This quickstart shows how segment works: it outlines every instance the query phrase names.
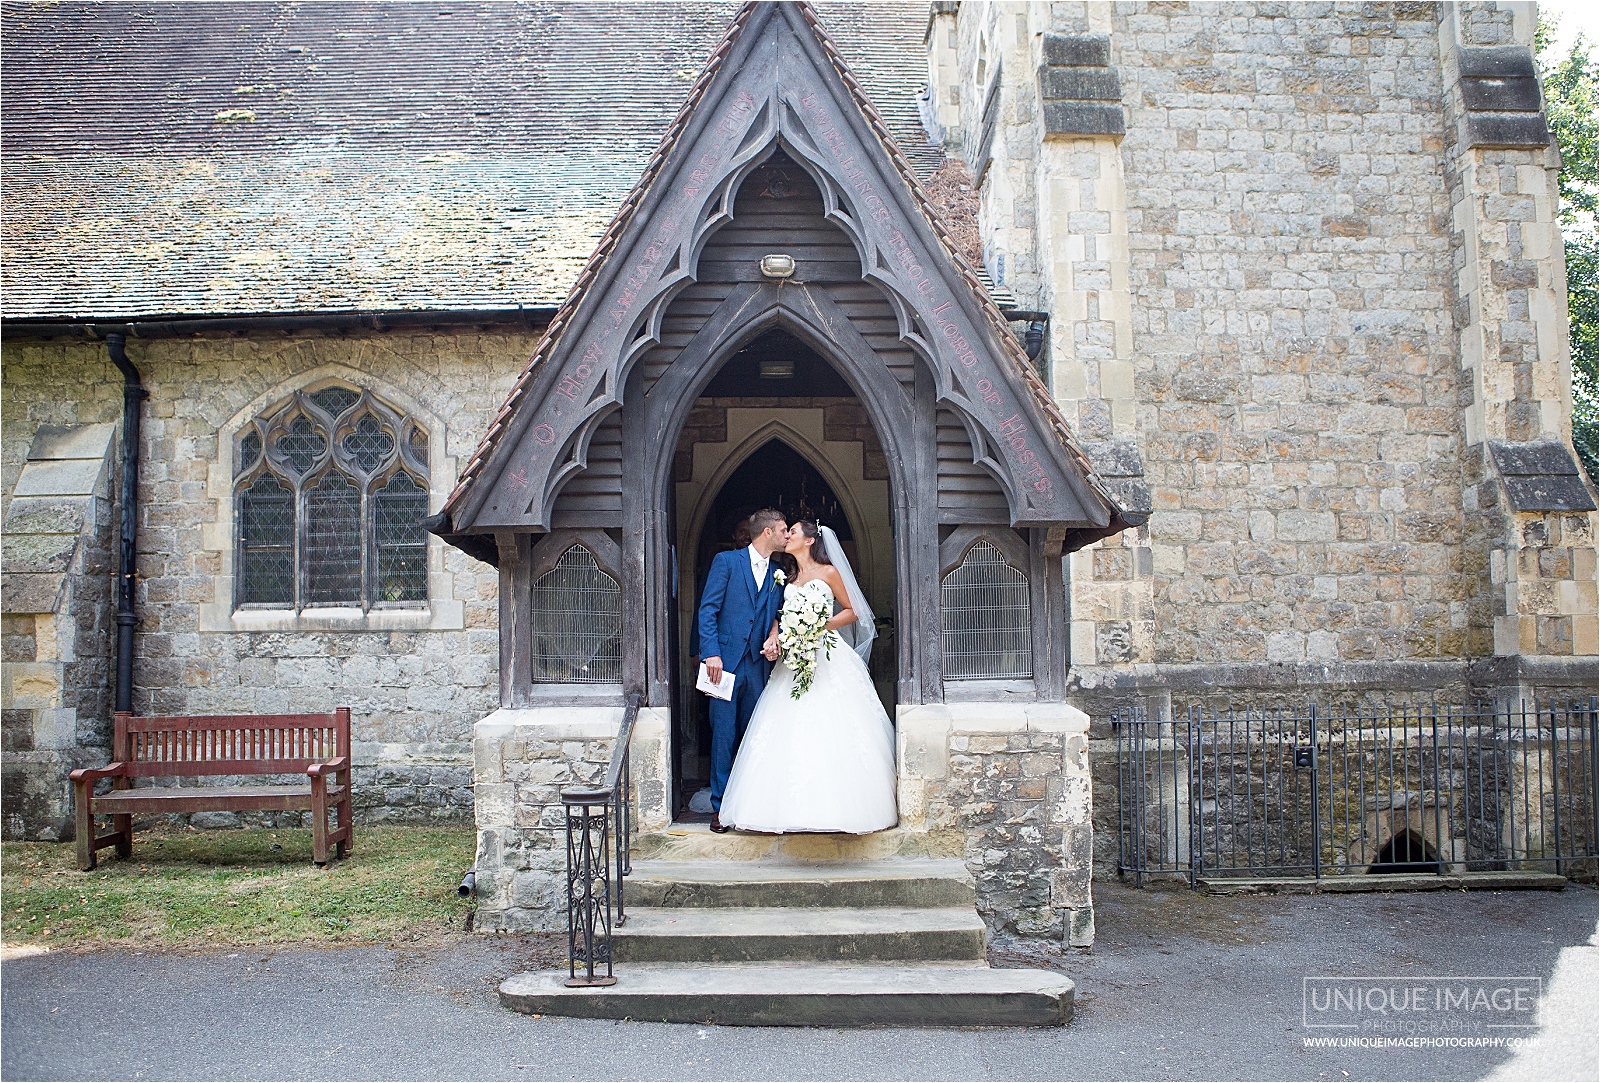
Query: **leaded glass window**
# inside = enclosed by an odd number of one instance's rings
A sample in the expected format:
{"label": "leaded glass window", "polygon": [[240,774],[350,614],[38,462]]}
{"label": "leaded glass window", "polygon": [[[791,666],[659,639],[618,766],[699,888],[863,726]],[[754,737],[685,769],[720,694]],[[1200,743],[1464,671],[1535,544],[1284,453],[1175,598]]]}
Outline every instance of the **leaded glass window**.
{"label": "leaded glass window", "polygon": [[416,420],[368,391],[334,383],[297,393],[242,428],[236,439],[235,489],[238,505],[238,604],[302,609],[319,606],[362,607],[426,603],[428,537],[420,521],[428,514],[428,430]]}
{"label": "leaded glass window", "polygon": [[980,540],[966,553],[961,562],[943,578],[941,589],[943,667],[946,680],[1032,678],[1033,667],[1029,593],[1026,576],[1008,563],[999,549],[986,540]]}
{"label": "leaded glass window", "polygon": [[621,681],[621,593],[617,581],[600,567],[592,553],[579,543],[563,552],[553,568],[538,577],[532,585],[532,680],[536,683],[616,683]]}
{"label": "leaded glass window", "polygon": [[294,493],[269,473],[261,476],[240,495],[241,564],[241,602],[247,604],[292,605],[294,600]]}
{"label": "leaded glass window", "polygon": [[385,487],[375,493],[376,594],[379,601],[401,601],[426,595],[427,534],[420,521],[427,513],[427,493],[405,472],[397,472]]}

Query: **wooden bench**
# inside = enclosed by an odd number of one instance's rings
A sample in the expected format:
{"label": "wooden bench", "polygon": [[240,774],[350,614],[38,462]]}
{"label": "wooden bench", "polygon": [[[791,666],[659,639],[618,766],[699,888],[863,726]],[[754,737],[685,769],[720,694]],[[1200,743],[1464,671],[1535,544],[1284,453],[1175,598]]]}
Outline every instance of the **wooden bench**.
{"label": "wooden bench", "polygon": [[[351,789],[350,709],[341,707],[332,714],[136,717],[127,712],[116,712],[112,763],[103,768],[74,770],[69,777],[74,787],[78,859],[84,871],[97,867],[97,850],[114,845],[120,858],[132,855],[132,816],[136,813],[186,813],[208,811],[309,810],[313,813],[313,859],[319,866],[328,864],[330,844],[339,858],[345,857],[353,841]],[[307,774],[308,785],[134,787],[135,778],[270,775]],[[96,836],[95,815],[110,815],[113,831]],[[110,792],[94,796],[95,784],[102,779],[113,780]],[[337,827],[330,827],[329,809],[336,810]]]}

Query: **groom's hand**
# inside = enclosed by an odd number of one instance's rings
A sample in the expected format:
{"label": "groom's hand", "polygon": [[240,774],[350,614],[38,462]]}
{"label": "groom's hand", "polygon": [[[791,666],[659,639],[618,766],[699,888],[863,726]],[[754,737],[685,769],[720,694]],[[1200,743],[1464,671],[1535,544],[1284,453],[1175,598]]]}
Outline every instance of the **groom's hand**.
{"label": "groom's hand", "polygon": [[776,661],[779,655],[779,641],[775,638],[769,638],[763,643],[762,653],[765,658],[770,661]]}
{"label": "groom's hand", "polygon": [[715,684],[720,683],[723,672],[723,664],[720,656],[712,656],[703,660],[707,670],[707,676],[711,683]]}

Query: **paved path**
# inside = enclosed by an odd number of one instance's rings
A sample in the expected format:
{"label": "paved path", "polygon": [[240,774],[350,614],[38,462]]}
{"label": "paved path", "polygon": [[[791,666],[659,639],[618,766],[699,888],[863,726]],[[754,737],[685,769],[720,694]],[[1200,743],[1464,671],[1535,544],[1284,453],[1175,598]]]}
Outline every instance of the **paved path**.
{"label": "paved path", "polygon": [[[463,937],[424,949],[254,950],[200,956],[55,954],[10,960],[0,974],[0,1074],[6,1079],[971,1079],[1361,1079],[1596,1078],[1596,893],[1578,886],[1559,893],[1466,893],[1234,899],[1096,885],[1098,941],[1093,954],[1057,953],[1033,961],[1062,967],[1079,983],[1078,1017],[1063,1030],[792,1030],[535,1019],[504,1012],[492,996],[498,978],[523,967],[531,944],[515,938]],[[1532,1049],[1307,1049],[1301,979],[1308,975],[1416,977],[1440,975],[1540,976],[1550,994],[1541,1043]]]}

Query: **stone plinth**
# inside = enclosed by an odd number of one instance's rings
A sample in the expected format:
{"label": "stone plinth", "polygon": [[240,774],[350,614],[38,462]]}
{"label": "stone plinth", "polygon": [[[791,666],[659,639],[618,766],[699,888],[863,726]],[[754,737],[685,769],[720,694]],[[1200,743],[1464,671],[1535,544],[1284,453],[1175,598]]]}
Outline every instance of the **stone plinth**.
{"label": "stone plinth", "polygon": [[[564,787],[602,783],[625,709],[619,706],[502,708],[474,726],[474,776],[478,838],[477,858],[478,928],[521,932],[564,930],[565,814],[559,795]],[[668,825],[670,790],[666,740],[671,713],[663,708],[641,709],[631,742],[633,794],[639,832],[661,831]]]}
{"label": "stone plinth", "polygon": [[[899,826],[873,835],[717,836],[694,824],[669,834],[668,709],[646,707],[639,715],[631,747],[636,824],[635,856],[669,861],[866,862],[959,854],[975,880],[977,911],[996,935],[1058,938],[1083,947],[1092,942],[1090,787],[1086,714],[1066,704],[967,702],[899,708],[897,730]],[[565,869],[563,787],[602,781],[623,707],[501,709],[475,726],[478,928],[523,931],[564,929],[562,890]]]}

